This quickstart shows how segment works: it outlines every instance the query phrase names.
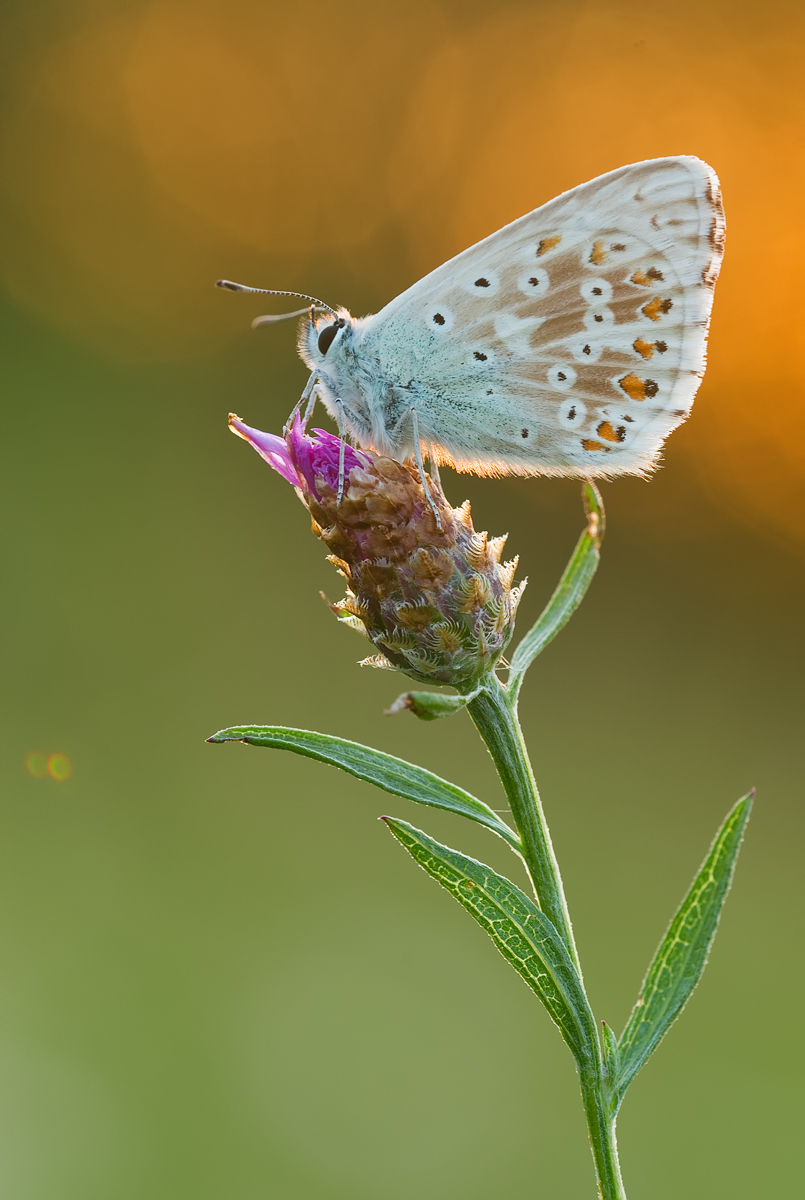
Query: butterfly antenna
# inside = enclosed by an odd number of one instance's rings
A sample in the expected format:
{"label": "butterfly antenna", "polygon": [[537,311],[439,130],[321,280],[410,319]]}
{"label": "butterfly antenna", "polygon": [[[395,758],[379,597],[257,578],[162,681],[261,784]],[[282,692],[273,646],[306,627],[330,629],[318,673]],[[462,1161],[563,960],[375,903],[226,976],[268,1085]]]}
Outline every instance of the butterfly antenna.
{"label": "butterfly antenna", "polygon": [[280,322],[313,312],[325,310],[317,310],[315,306],[306,307],[301,309],[279,314],[267,314],[259,316],[253,319],[251,323],[251,328],[255,329],[264,325],[268,325]]}
{"label": "butterfly antenna", "polygon": [[[313,296],[293,291],[257,288],[227,280],[217,280],[215,286],[229,291],[286,296],[303,299],[310,302],[317,308],[330,313],[337,318],[337,312],[328,305]],[[280,318],[298,315],[307,310],[302,309],[300,313],[286,314],[281,315]]]}

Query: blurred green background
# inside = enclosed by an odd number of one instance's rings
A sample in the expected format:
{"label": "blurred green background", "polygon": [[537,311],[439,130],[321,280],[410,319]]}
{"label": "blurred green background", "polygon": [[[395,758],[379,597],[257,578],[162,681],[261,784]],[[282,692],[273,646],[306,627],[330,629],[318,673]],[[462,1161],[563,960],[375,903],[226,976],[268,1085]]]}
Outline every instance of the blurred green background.
{"label": "blurred green background", "polygon": [[[609,521],[602,568],[582,611],[532,670],[522,707],[597,1015],[621,1028],[653,949],[727,808],[753,784],[759,801],[703,987],[626,1099],[619,1128],[629,1198],[796,1196],[802,1181],[802,649],[805,304],[803,300],[803,9],[784,0],[747,4],[360,2],[322,8],[254,0],[6,0],[4,15],[0,160],[3,424],[2,998],[0,1002],[0,1189],[5,1200],[434,1200],[592,1196],[594,1185],[572,1060],[545,1014],[474,924],[407,857],[374,818],[388,810],[506,871],[515,864],[502,845],[469,824],[405,804],[303,759],[203,740],[228,723],[301,724],[366,741],[429,766],[501,807],[491,766],[465,715],[431,725],[381,715],[406,681],[356,667],[365,644],[335,623],[317,594],[339,588],[293,492],[225,428],[230,408],[258,427],[278,430],[305,377],[289,326],[249,331],[261,300],[213,291],[215,277],[312,292],[359,313],[373,311],[446,257],[562,190],[629,161],[667,154],[698,153],[722,175],[730,235],[711,337],[711,365],[690,422],[673,436],[656,479],[604,485]],[[530,583],[520,614],[524,629],[549,594],[583,523],[577,486],[559,481],[482,481],[445,473],[450,500],[472,499],[476,526],[509,536]],[[69,779],[46,773],[53,754],[71,760]]]}

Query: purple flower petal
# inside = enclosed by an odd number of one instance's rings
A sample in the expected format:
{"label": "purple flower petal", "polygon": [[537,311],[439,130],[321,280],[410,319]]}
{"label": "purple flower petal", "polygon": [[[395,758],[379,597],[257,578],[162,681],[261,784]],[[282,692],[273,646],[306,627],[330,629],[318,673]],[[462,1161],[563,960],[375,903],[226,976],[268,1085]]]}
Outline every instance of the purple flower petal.
{"label": "purple flower petal", "polygon": [[[265,460],[285,479],[293,485],[321,499],[316,483],[317,478],[333,491],[337,491],[341,448],[341,438],[318,428],[314,431],[316,437],[307,436],[298,414],[285,438],[258,430],[247,425],[233,413],[229,415],[229,424],[232,431],[249,442]],[[346,478],[355,466],[366,468],[373,460],[344,444],[344,467]]]}
{"label": "purple flower petal", "polygon": [[[341,438],[321,429],[314,430],[316,437],[307,436],[298,415],[285,438],[250,427],[234,414],[229,415],[229,424],[232,431],[249,442],[267,462],[295,487],[306,487],[307,492],[318,496],[316,485],[317,477],[333,490],[337,490],[341,449]],[[367,467],[372,459],[344,444],[344,468],[347,478],[354,466]]]}
{"label": "purple flower petal", "polygon": [[[320,476],[332,490],[337,491],[341,448],[341,438],[321,429],[315,429],[316,440],[308,439],[311,449],[311,465],[316,475]],[[347,478],[354,467],[366,467],[372,460],[366,456],[362,455],[351,446],[345,443],[344,454],[344,470]]]}
{"label": "purple flower petal", "polygon": [[284,438],[258,430],[245,424],[234,414],[229,414],[229,425],[233,432],[251,444],[256,451],[287,481],[293,486],[298,488],[301,484],[300,475]]}
{"label": "purple flower petal", "polygon": [[307,486],[307,490],[314,495],[317,495],[315,484],[315,467],[313,459],[314,442],[304,434],[304,428],[298,414],[287,436],[288,448],[291,456],[297,467],[298,472],[303,476]]}

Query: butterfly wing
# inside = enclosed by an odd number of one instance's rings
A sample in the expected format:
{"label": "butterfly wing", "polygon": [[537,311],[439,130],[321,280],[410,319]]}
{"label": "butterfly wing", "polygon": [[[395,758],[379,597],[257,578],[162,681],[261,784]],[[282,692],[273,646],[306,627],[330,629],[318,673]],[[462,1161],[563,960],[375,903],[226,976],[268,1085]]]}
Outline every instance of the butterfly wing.
{"label": "butterfly wing", "polygon": [[361,352],[371,356],[394,391],[411,397],[422,439],[439,461],[482,474],[610,475],[643,473],[655,466],[663,440],[687,416],[704,372],[709,315],[723,252],[725,227],[718,178],[702,160],[688,156],[651,160],[623,167],[567,192],[466,250],[408,289],[363,325]]}

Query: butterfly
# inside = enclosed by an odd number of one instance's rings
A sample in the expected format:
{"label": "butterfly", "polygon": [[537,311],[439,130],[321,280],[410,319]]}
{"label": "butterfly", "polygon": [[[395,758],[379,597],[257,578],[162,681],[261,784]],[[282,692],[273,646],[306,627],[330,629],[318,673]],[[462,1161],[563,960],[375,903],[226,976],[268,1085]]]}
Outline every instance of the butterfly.
{"label": "butterfly", "polygon": [[[300,329],[299,352],[312,373],[300,403],[321,399],[341,431],[362,446],[399,459],[414,456],[424,480],[422,459],[483,475],[611,476],[644,475],[656,466],[664,438],[687,417],[704,372],[710,311],[724,249],[725,223],[718,178],[709,165],[690,155],[643,161],[614,170],[566,192],[473,245],[414,284],[377,313],[357,320],[345,308],[333,309],[315,298]],[[269,291],[221,281],[230,290]]]}

